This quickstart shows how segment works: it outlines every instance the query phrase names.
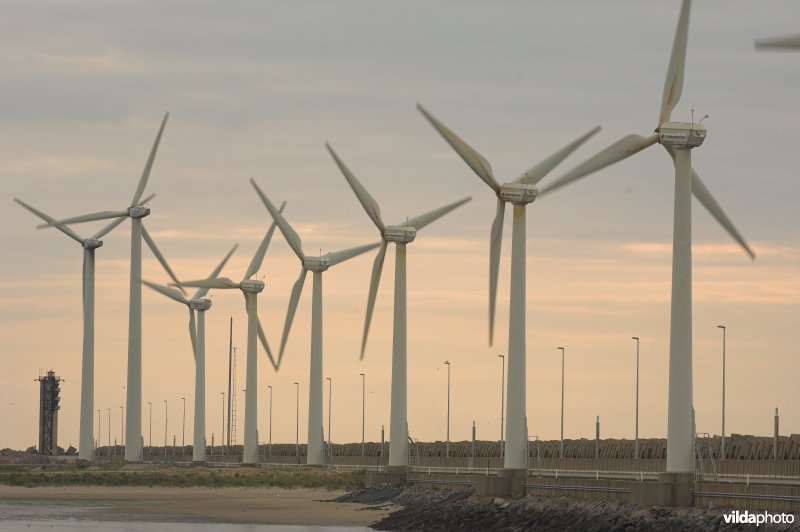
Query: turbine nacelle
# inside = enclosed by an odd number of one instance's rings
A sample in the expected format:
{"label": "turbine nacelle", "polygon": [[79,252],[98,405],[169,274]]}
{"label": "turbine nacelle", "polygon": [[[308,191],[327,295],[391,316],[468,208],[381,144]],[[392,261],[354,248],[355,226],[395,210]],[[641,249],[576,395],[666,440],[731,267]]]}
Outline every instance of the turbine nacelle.
{"label": "turbine nacelle", "polygon": [[88,238],[84,240],[82,245],[86,249],[96,249],[102,246],[104,241],[97,239],[92,238]]}
{"label": "turbine nacelle", "polygon": [[525,205],[534,202],[538,194],[538,190],[536,186],[531,184],[517,183],[512,182],[502,184],[497,195],[498,198],[505,202],[517,205]]}
{"label": "turbine nacelle", "polygon": [[383,234],[383,238],[388,242],[392,242],[398,244],[405,244],[413,242],[415,240],[417,229],[410,226],[387,226]]}
{"label": "turbine nacelle", "polygon": [[331,261],[330,257],[326,255],[327,256],[318,256],[304,257],[303,261],[303,267],[307,270],[313,272],[323,272],[327,270],[331,265]]}
{"label": "turbine nacelle", "polygon": [[210,309],[212,305],[212,300],[205,298],[200,298],[198,299],[193,299],[189,301],[189,306],[192,310],[201,311],[206,311]]}
{"label": "turbine nacelle", "polygon": [[247,279],[240,282],[240,288],[243,292],[255,294],[262,292],[265,286],[264,282],[260,280]]}
{"label": "turbine nacelle", "polygon": [[127,209],[130,217],[133,218],[143,218],[150,214],[151,210],[147,207],[139,205]]}
{"label": "turbine nacelle", "polygon": [[667,122],[658,127],[659,141],[663,146],[671,146],[677,148],[692,148],[700,146],[706,138],[706,128],[701,124],[678,122]]}

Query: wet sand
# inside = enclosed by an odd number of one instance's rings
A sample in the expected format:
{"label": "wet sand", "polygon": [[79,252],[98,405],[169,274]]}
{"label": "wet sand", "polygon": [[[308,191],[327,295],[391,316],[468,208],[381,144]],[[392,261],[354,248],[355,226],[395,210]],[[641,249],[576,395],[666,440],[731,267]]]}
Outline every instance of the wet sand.
{"label": "wet sand", "polygon": [[386,516],[392,510],[385,506],[380,509],[363,504],[333,502],[334,499],[345,494],[342,490],[287,489],[221,488],[102,487],[88,486],[52,487],[22,487],[0,486],[0,501],[40,501],[44,503],[51,501],[79,506],[86,505],[84,515],[88,518],[96,517],[124,520],[140,520],[165,518],[207,522],[347,526],[366,526]]}

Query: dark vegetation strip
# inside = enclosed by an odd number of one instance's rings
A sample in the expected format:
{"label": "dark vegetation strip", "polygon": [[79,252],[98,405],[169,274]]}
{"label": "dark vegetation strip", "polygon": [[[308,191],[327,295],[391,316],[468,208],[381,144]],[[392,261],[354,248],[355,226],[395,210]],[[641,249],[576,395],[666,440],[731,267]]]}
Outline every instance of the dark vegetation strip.
{"label": "dark vegetation strip", "polygon": [[353,490],[363,486],[363,471],[334,472],[313,470],[265,471],[191,470],[160,470],[111,471],[95,470],[59,470],[55,471],[41,470],[0,472],[0,485],[31,487],[46,486],[134,486],[157,487],[210,487],[214,488],[233,487],[266,488],[270,487],[287,488],[318,488],[332,490],[336,489]]}

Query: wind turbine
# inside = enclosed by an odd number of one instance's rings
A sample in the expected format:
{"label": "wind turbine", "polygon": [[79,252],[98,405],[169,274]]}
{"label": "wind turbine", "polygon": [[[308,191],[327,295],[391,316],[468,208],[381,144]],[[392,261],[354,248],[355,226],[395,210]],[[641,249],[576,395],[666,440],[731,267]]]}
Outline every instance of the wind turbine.
{"label": "wind turbine", "polygon": [[740,245],[752,259],[756,256],[691,166],[691,149],[700,145],[706,137],[706,129],[701,124],[670,122],[671,113],[682,93],[690,6],[690,0],[684,0],[682,6],[667,73],[657,127],[655,132],[646,137],[630,134],[595,155],[540,190],[540,195],[544,195],[587,175],[628,157],[656,143],[661,143],[674,161],[675,181],[670,342],[668,426],[666,472],[684,473],[694,471],[692,375],[691,220],[691,195],[695,197]]}
{"label": "wind turbine", "polygon": [[251,182],[280,229],[290,246],[301,261],[301,270],[300,275],[293,288],[290,299],[278,358],[280,364],[292,323],[302,291],[307,271],[313,272],[313,283],[309,393],[308,439],[307,465],[324,465],[324,454],[322,425],[323,421],[323,357],[322,334],[323,327],[322,304],[322,273],[331,267],[379,246],[379,242],[318,256],[307,256],[303,251],[299,236],[261,190],[252,178]]}
{"label": "wind turbine", "polygon": [[[190,299],[176,289],[143,280],[143,284],[160,293],[174,300],[187,306],[189,310],[189,331],[195,363],[195,380],[193,458],[193,462],[204,462],[206,458],[205,429],[205,312],[211,308],[212,301],[205,297],[209,288],[199,288]],[[212,272],[208,279],[216,279],[225,264],[237,248],[238,244],[233,247]],[[199,313],[195,322],[195,311]]]}
{"label": "wind turbine", "polygon": [[88,238],[84,238],[78,235],[74,231],[43,212],[15,198],[14,201],[43,220],[79,243],[83,249],[82,293],[83,321],[83,336],[81,382],[81,398],[79,440],[79,457],[84,460],[92,460],[94,456],[93,426],[94,398],[94,308],[95,264],[95,250],[103,245],[101,238],[107,234],[121,223],[122,219],[116,220]]}
{"label": "wind turbine", "polygon": [[380,216],[380,209],[377,203],[337,155],[330,145],[326,143],[327,148],[363,207],[381,234],[381,244],[373,265],[361,351],[361,358],[363,359],[369,327],[373,311],[387,246],[390,242],[395,244],[396,253],[395,264],[394,311],[393,334],[391,407],[390,426],[390,446],[389,467],[406,467],[408,462],[407,397],[407,317],[406,294],[406,245],[414,241],[417,231],[470,200],[470,196],[416,217],[407,220],[405,224],[385,225]]}
{"label": "wind turbine", "polygon": [[[258,463],[257,415],[257,351],[256,336],[257,334],[273,366],[277,370],[279,366],[273,356],[257,314],[257,294],[264,290],[264,282],[260,280],[251,278],[260,268],[272,237],[276,225],[274,221],[269,227],[250,263],[241,281],[237,283],[228,278],[217,278],[170,283],[177,286],[213,289],[240,289],[244,297],[248,320],[247,333],[247,359],[245,400],[245,427],[243,457],[242,464],[253,464]],[[279,212],[285,207],[285,201],[281,206]]]}
{"label": "wind turbine", "polygon": [[487,160],[418,103],[417,108],[466,163],[493,191],[497,197],[496,214],[491,230],[490,240],[489,291],[489,346],[493,344],[493,333],[499,264],[502,241],[505,203],[513,204],[512,258],[510,295],[509,324],[506,448],[503,466],[508,469],[523,469],[527,467],[527,439],[525,435],[526,415],[526,318],[526,270],[526,205],[534,201],[537,194],[536,184],[564,159],[599,130],[599,126],[584,134],[560,150],[526,171],[511,182],[500,184],[495,178],[490,164]]}
{"label": "wind turbine", "polygon": [[768,49],[781,49],[785,50],[800,49],[800,34],[793,35],[790,35],[770,38],[762,39],[755,41],[755,46],[757,50]]}
{"label": "wind turbine", "polygon": [[[126,394],[125,461],[142,461],[141,411],[142,405],[141,310],[141,243],[143,230],[142,219],[150,214],[150,210],[140,200],[145,190],[163,132],[169,116],[169,112],[165,114],[129,207],[122,211],[104,211],[65,219],[58,222],[65,225],[99,220],[116,218],[119,224],[126,218],[131,218],[131,253],[128,346],[128,361]],[[53,224],[49,223],[38,227],[52,227]]]}

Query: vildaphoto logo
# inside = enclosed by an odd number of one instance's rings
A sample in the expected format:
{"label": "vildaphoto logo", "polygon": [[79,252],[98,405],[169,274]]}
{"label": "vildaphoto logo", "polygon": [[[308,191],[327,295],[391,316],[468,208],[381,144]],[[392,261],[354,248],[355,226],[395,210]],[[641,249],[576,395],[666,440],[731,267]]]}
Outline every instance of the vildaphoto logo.
{"label": "vildaphoto logo", "polygon": [[768,524],[791,524],[795,522],[795,517],[793,514],[781,513],[771,513],[767,512],[759,513],[752,513],[748,511],[733,511],[722,516],[726,524],[753,524],[757,525]]}

